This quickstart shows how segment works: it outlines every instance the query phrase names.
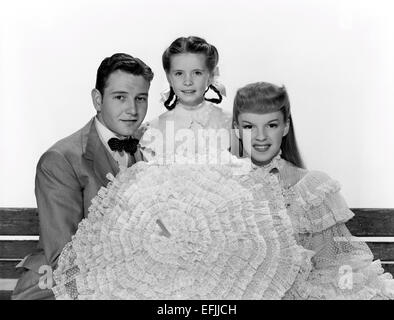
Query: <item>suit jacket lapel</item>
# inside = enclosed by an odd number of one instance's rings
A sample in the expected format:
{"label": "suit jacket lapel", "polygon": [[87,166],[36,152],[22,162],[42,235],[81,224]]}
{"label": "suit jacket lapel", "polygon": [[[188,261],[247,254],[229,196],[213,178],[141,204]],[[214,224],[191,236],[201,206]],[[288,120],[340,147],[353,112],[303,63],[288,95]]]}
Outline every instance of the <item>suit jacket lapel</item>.
{"label": "suit jacket lapel", "polygon": [[119,168],[116,162],[111,155],[107,150],[101,141],[95,126],[94,117],[86,127],[86,132],[82,136],[82,145],[85,146],[84,157],[92,162],[93,168],[96,175],[104,187],[107,185],[109,181],[106,176],[109,172],[110,173],[115,176],[119,172]]}
{"label": "suit jacket lapel", "polygon": [[140,147],[138,147],[136,152],[134,153],[133,158],[134,161],[133,164],[139,161],[147,161],[144,158],[140,149]]}

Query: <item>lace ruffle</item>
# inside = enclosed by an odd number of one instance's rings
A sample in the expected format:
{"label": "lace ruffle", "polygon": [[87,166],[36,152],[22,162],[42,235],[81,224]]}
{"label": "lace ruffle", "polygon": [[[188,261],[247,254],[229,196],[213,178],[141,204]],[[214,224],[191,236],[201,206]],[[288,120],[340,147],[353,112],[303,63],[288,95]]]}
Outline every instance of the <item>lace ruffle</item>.
{"label": "lace ruffle", "polygon": [[394,281],[390,273],[383,273],[384,271],[379,260],[375,260],[366,267],[359,270],[352,270],[345,274],[338,273],[338,269],[332,269],[314,270],[306,277],[300,281],[296,281],[294,286],[286,294],[286,299],[302,299],[325,300],[381,300],[394,299]]}
{"label": "lace ruffle", "polygon": [[[311,259],[314,254],[314,252],[297,245],[293,233],[292,223],[286,210],[284,200],[277,176],[271,172],[271,168],[277,167],[274,163],[272,166],[268,166],[255,170],[251,171],[249,175],[245,176],[247,185],[251,187],[260,185],[268,197],[270,208],[273,212],[277,211],[278,213],[272,217],[276,223],[275,227],[277,229],[283,243],[283,247],[286,253],[287,259],[279,264],[277,274],[277,281],[281,282],[283,287],[292,287],[295,281],[300,281],[300,279],[308,275],[312,268]],[[289,261],[297,267],[289,272],[288,265]],[[256,197],[261,190],[257,188],[255,191]],[[283,297],[275,296],[276,299],[283,298],[284,294]],[[294,272],[297,268],[298,272]],[[281,292],[288,292],[286,290]]]}
{"label": "lace ruffle", "polygon": [[305,211],[309,210],[313,207],[320,206],[326,198],[328,194],[335,193],[340,190],[340,186],[339,182],[331,179],[323,173],[314,171],[311,171],[297,184],[293,187],[300,193],[300,197],[297,200]]}
{"label": "lace ruffle", "polygon": [[280,188],[275,176],[262,171],[240,176],[234,175],[231,166],[185,166],[181,165],[157,166],[139,162],[130,168],[123,170],[110,183],[107,188],[102,188],[89,209],[89,216],[80,223],[77,233],[61,254],[57,268],[54,273],[56,285],[53,290],[57,299],[280,299],[292,285],[300,270],[310,268],[311,252],[297,245],[293,235],[292,225],[287,215]]}
{"label": "lace ruffle", "polygon": [[324,173],[316,171],[311,171],[297,184],[290,188],[288,195],[290,198],[295,197],[289,201],[294,203],[291,211],[294,216],[295,229],[300,233],[312,233],[319,232],[339,223],[343,223],[351,219],[354,215],[351,211],[342,197],[339,193],[340,187],[340,183],[330,178]]}

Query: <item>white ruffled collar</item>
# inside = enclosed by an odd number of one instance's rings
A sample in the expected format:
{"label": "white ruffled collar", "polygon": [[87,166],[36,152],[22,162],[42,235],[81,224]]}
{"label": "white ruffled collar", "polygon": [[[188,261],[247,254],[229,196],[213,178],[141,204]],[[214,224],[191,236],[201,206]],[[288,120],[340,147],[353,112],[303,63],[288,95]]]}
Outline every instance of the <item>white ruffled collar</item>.
{"label": "white ruffled collar", "polygon": [[203,127],[206,127],[209,121],[210,117],[211,108],[210,107],[210,102],[204,101],[196,106],[192,108],[179,103],[176,106],[173,110],[174,114],[176,118],[177,124],[184,128],[190,128],[193,122]]}
{"label": "white ruffled collar", "polygon": [[252,162],[252,169],[255,170],[260,170],[270,173],[268,172],[272,172],[273,169],[278,169],[276,170],[280,171],[282,167],[283,160],[281,156],[281,149],[278,154],[267,164],[262,166],[259,166],[255,164]]}

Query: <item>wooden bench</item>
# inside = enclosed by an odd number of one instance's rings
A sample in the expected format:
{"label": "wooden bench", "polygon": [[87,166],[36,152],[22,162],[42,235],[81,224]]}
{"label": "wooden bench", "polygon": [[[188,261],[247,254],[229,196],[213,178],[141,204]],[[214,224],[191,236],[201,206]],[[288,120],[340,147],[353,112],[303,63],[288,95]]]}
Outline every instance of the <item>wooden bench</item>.
{"label": "wooden bench", "polygon": [[[39,230],[38,223],[38,214],[36,208],[0,208],[0,300],[4,300],[9,299],[20,273],[15,269],[15,265],[26,255],[32,252],[37,246]],[[366,240],[374,255],[375,259],[381,259],[385,271],[394,274],[394,209],[352,209],[356,216],[346,224],[353,235]]]}

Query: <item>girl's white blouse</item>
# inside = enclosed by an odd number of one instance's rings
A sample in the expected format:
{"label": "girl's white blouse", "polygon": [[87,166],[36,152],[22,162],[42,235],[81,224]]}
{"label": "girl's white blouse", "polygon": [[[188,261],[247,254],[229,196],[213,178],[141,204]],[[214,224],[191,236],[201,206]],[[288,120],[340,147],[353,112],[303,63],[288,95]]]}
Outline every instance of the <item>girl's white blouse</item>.
{"label": "girl's white blouse", "polygon": [[[145,158],[149,161],[158,156],[167,155],[177,150],[178,146],[185,141],[179,138],[181,133],[179,130],[184,129],[188,129],[194,136],[197,144],[199,131],[204,131],[208,129],[212,129],[216,130],[225,129],[228,133],[230,138],[231,120],[232,118],[230,114],[225,112],[219,107],[205,100],[198,106],[191,108],[178,103],[175,108],[162,114],[157,118],[145,124],[147,129],[140,141],[141,149]],[[174,141],[174,149],[167,147],[168,141]],[[228,144],[220,146],[223,149],[228,149],[229,145]],[[161,137],[158,139],[158,132]]]}

